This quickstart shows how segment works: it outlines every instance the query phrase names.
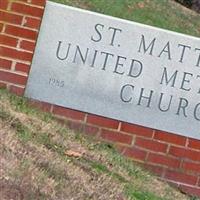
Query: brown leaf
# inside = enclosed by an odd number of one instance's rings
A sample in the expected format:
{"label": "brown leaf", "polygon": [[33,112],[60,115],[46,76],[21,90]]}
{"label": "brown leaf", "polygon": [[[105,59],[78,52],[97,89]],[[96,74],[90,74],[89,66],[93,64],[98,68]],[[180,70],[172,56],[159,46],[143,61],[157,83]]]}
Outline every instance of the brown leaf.
{"label": "brown leaf", "polygon": [[139,8],[144,8],[145,6],[143,2],[139,2],[138,5]]}
{"label": "brown leaf", "polygon": [[83,155],[83,153],[74,151],[72,150],[66,150],[65,153],[65,155],[72,157],[82,157]]}

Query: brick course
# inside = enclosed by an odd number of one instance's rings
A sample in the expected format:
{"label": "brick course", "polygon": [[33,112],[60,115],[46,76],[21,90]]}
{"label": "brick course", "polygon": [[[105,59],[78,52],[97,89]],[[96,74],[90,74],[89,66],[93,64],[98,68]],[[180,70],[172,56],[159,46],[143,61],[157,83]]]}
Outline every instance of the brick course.
{"label": "brick course", "polygon": [[[30,101],[30,105],[37,107],[46,112],[51,112],[57,117],[60,122],[67,124],[71,128],[83,132],[114,144],[120,153],[140,163],[146,168],[164,179],[177,186],[184,191],[195,195],[200,196],[200,140],[193,139],[162,131],[152,129],[132,124],[90,114],[81,112],[42,102]],[[5,88],[18,95],[22,96],[25,88],[32,59],[37,37],[46,1],[44,0],[3,0],[0,4],[0,88]]]}

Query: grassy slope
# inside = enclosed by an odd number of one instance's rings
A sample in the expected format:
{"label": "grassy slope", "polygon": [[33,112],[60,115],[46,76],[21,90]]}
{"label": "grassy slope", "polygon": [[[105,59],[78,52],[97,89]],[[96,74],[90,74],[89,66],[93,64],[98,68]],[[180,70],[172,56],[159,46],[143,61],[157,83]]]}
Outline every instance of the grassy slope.
{"label": "grassy slope", "polygon": [[[143,170],[131,161],[121,156],[114,150],[112,146],[101,142],[97,142],[78,133],[75,133],[58,123],[48,114],[42,113],[37,110],[30,107],[25,99],[9,94],[5,90],[0,90],[0,132],[1,144],[0,149],[1,161],[0,196],[4,199],[11,199],[15,200],[19,199],[23,196],[25,200],[45,199],[62,200],[66,200],[71,199],[78,200],[82,199],[103,200],[131,199],[136,200],[189,200],[190,198],[182,194]],[[73,155],[70,157],[69,149]],[[79,154],[77,158],[75,154]]]}
{"label": "grassy slope", "polygon": [[105,14],[117,17],[134,21],[142,23],[151,25],[162,28],[195,36],[200,37],[200,15],[178,4],[171,0],[50,0],[52,1],[62,3],[69,5],[86,9]]}
{"label": "grassy slope", "polygon": [[[117,154],[110,145],[92,141],[77,133],[75,133],[56,123],[51,116],[39,112],[27,106],[26,100],[11,95],[1,90],[0,93],[0,132],[1,144],[0,148],[1,156],[1,162],[0,197],[19,199],[24,195],[24,199],[59,199],[59,200],[72,198],[77,199],[116,199],[120,196],[125,199],[148,200],[166,200],[171,199],[182,200],[190,198],[178,192],[141,169],[130,161]],[[186,9],[171,1],[165,0],[78,0],[53,0],[55,1],[90,10],[155,26],[200,37],[200,16]],[[66,155],[67,150],[77,151],[82,155],[78,158]]]}

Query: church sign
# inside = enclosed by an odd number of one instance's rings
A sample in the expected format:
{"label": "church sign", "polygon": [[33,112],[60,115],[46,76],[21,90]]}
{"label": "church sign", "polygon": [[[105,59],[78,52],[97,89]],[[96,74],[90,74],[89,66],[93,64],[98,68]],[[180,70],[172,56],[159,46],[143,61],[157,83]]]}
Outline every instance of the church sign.
{"label": "church sign", "polygon": [[81,111],[86,112],[148,127],[200,139],[200,39],[198,38],[124,20],[50,2],[47,2],[32,64],[28,82],[25,93],[25,96],[42,101]]}

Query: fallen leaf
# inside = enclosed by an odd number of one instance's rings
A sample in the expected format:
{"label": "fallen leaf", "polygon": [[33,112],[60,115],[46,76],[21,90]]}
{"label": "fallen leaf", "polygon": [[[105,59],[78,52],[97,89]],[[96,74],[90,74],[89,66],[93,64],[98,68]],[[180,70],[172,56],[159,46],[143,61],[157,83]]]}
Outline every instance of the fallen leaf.
{"label": "fallen leaf", "polygon": [[74,151],[72,150],[66,150],[65,153],[65,155],[72,157],[82,157],[83,155],[83,153]]}
{"label": "fallen leaf", "polygon": [[143,2],[139,2],[138,5],[139,8],[144,8],[145,6]]}

